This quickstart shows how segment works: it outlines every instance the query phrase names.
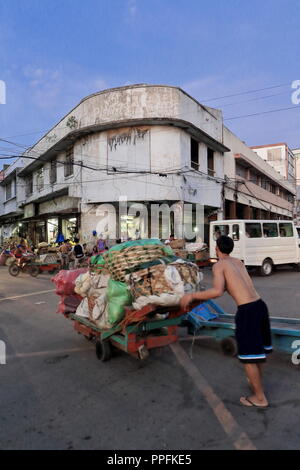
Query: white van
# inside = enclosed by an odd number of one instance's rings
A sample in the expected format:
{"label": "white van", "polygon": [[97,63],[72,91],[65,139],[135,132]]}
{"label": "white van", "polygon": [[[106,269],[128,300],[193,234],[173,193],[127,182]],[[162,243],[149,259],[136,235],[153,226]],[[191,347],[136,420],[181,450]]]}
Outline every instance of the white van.
{"label": "white van", "polygon": [[216,239],[221,235],[229,235],[234,241],[234,248],[232,255],[242,260],[246,266],[258,267],[262,276],[267,276],[271,274],[275,265],[291,264],[300,270],[300,230],[294,225],[292,221],[282,220],[219,220],[210,223],[210,256],[215,257],[215,251]]}

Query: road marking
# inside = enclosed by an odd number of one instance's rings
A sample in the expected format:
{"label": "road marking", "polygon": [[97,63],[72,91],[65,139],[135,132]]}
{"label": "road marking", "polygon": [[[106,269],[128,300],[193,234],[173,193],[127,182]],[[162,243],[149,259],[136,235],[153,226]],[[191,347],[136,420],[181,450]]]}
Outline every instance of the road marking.
{"label": "road marking", "polygon": [[206,380],[195,365],[191,360],[186,352],[179,343],[172,343],[170,346],[178,361],[192,379],[196,386],[212,409],[216,417],[222,426],[227,435],[233,442],[234,447],[239,450],[257,450],[253,443],[247,435],[240,427],[219,397],[215,393]]}
{"label": "road marking", "polygon": [[13,300],[25,297],[36,295],[48,293],[53,292],[55,292],[55,289],[51,289],[53,290],[48,290],[35,292],[21,295],[10,297],[0,299],[0,301],[11,300]]}
{"label": "road marking", "polygon": [[22,358],[37,357],[51,355],[62,354],[80,352],[94,350],[94,347],[86,347],[82,348],[76,348],[59,350],[39,351],[35,352],[23,353],[17,353],[13,355],[9,355],[8,354],[7,359],[18,358]]}

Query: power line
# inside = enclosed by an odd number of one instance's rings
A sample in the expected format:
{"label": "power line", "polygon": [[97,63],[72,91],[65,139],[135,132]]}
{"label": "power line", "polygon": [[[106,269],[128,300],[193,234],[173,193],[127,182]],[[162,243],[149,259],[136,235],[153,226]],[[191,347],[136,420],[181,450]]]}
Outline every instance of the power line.
{"label": "power line", "polygon": [[224,121],[233,120],[241,118],[256,116],[261,115],[278,112],[290,110],[295,109],[300,109],[300,106],[293,105],[295,106],[284,108],[280,108],[278,109],[261,112],[245,115],[236,116],[224,119]]}
{"label": "power line", "polygon": [[228,98],[230,97],[239,96],[247,94],[255,93],[261,91],[288,86],[292,85],[289,83],[287,84],[276,85],[272,86],[258,89],[246,90],[246,91],[233,94],[226,95],[208,99],[203,100],[202,98],[201,102],[203,102],[214,101],[220,99]]}

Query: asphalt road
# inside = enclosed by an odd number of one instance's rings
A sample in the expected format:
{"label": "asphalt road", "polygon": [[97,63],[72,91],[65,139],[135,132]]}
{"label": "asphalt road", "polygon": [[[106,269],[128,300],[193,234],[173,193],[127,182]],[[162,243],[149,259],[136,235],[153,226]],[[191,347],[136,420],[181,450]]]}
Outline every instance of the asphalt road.
{"label": "asphalt road", "polygon": [[[191,341],[182,341],[175,346],[154,351],[143,367],[135,360],[120,351],[109,362],[103,363],[97,360],[93,345],[75,332],[71,322],[55,312],[58,300],[54,292],[44,292],[53,289],[49,274],[34,279],[25,274],[15,279],[9,276],[6,267],[0,269],[0,339],[6,343],[7,363],[0,366],[1,382],[0,449],[164,449],[228,449],[245,448],[268,449],[300,449],[299,415],[300,409],[300,368],[293,366],[288,355],[275,351],[265,369],[265,384],[271,407],[266,411],[242,408],[239,404],[239,396],[249,393],[242,367],[235,358],[223,356],[215,339],[197,341],[191,350]],[[254,283],[269,306],[271,315],[299,317],[299,289],[300,273],[285,269],[268,278],[253,277]],[[219,302],[227,311],[234,312],[234,304],[225,296]],[[205,271],[205,283],[210,284],[210,273]]]}

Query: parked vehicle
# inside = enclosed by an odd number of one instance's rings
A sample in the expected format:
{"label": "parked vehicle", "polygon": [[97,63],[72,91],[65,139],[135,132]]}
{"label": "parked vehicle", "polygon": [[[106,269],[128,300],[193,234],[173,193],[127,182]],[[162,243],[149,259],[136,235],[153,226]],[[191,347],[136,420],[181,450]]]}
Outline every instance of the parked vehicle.
{"label": "parked vehicle", "polygon": [[10,265],[8,270],[10,275],[14,277],[18,276],[21,272],[26,272],[32,276],[35,277],[40,273],[39,268],[34,262],[35,257],[34,255],[32,256],[27,256],[25,260],[25,257],[24,257],[20,259],[15,259],[15,261],[11,264]]}
{"label": "parked vehicle", "polygon": [[215,243],[217,238],[221,235],[229,235],[234,241],[234,248],[232,255],[242,260],[247,267],[258,267],[262,276],[269,276],[277,265],[291,264],[298,270],[300,270],[300,243],[299,232],[292,221],[284,220],[219,220],[210,223],[210,257],[215,256]]}

